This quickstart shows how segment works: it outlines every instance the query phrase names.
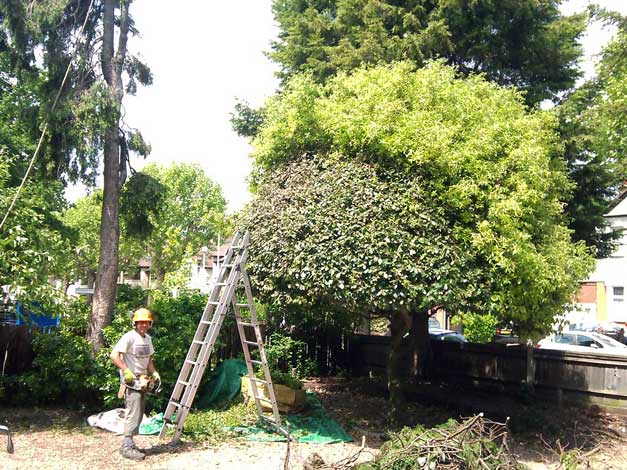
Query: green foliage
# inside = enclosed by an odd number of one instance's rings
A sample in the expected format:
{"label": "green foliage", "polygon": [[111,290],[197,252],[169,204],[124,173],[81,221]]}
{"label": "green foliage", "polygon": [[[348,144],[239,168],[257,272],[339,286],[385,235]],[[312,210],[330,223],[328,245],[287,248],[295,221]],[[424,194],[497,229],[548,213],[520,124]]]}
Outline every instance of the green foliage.
{"label": "green foliage", "polygon": [[604,23],[617,27],[617,31],[612,40],[604,49],[597,67],[597,76],[566,96],[556,111],[560,119],[559,131],[564,144],[564,156],[571,178],[576,184],[576,188],[566,208],[567,213],[570,218],[575,240],[584,240],[587,245],[596,248],[598,258],[609,257],[616,246],[616,241],[620,234],[609,229],[609,222],[605,216],[623,183],[627,169],[626,149],[627,121],[624,110],[627,103],[627,60],[625,60],[627,48],[627,19],[619,14],[593,10],[595,17]]}
{"label": "green foliage", "polygon": [[144,173],[135,173],[125,184],[121,193],[121,216],[125,222],[126,230],[126,234],[137,237],[144,240],[150,236],[154,228],[151,218],[159,217],[159,213],[165,197],[166,188],[158,180],[151,176]]}
{"label": "green foliage", "polygon": [[332,312],[386,309],[422,309],[441,304],[449,313],[485,312],[514,321],[520,333],[531,336],[548,330],[591,267],[591,260],[583,244],[572,245],[562,214],[563,200],[570,188],[562,163],[553,158],[559,148],[555,132],[556,118],[548,112],[528,112],[518,91],[499,88],[478,76],[459,80],[454,69],[437,62],[419,70],[406,63],[357,70],[350,75],[340,74],[323,86],[302,75],[289,83],[284,93],[267,102],[265,122],[253,143],[259,190],[243,225],[251,228],[251,270],[261,296],[286,305],[325,305]]}
{"label": "green foliage", "polygon": [[53,403],[61,403],[73,406],[80,404],[94,404],[98,402],[98,394],[94,392],[98,387],[101,376],[101,369],[91,356],[91,350],[85,338],[74,336],[63,331],[53,331],[49,333],[35,333],[33,340],[33,347],[36,357],[33,362],[33,369],[19,376],[19,390],[15,398],[16,402],[44,404]]}
{"label": "green foliage", "polygon": [[199,166],[184,163],[172,165],[166,168],[156,165],[149,165],[143,169],[143,173],[158,182],[164,190],[160,211],[149,214],[147,220],[153,227],[152,234],[145,239],[145,248],[152,256],[152,275],[161,282],[167,273],[174,273],[187,267],[187,260],[202,247],[217,239],[218,234],[224,235],[230,232],[229,222],[225,215],[226,203],[219,186],[210,179]]}
{"label": "green foliage", "polygon": [[[102,403],[107,407],[121,404],[117,396],[119,385],[119,375],[109,356],[112,347],[122,335],[132,328],[131,319],[132,312],[139,307],[146,305],[147,292],[140,289],[120,286],[118,293],[113,322],[103,330],[106,345],[94,359],[85,337],[90,307],[81,299],[70,302],[63,311],[60,328],[49,334],[36,334],[33,344],[36,357],[31,370],[17,377],[11,387],[12,399],[23,404],[52,403],[61,403],[73,406],[97,406]],[[206,297],[195,293],[182,292],[176,299],[163,292],[153,292],[154,300],[149,306],[155,320],[150,332],[155,350],[155,365],[162,378],[164,389],[160,396],[149,396],[149,406],[160,409],[164,407],[174,385],[206,302]]]}
{"label": "green foliage", "polygon": [[[295,383],[300,384],[297,380],[312,376],[315,371],[315,365],[312,360],[307,357],[306,350],[307,345],[302,341],[281,333],[275,331],[265,345],[266,356],[274,381],[275,373],[282,373],[290,377],[295,379]],[[278,383],[284,383],[283,379],[277,375],[277,379],[283,380]],[[301,386],[293,387],[292,385],[285,383],[293,388],[301,388]]]}
{"label": "green foliage", "polygon": [[462,320],[464,328],[463,333],[468,341],[476,343],[487,343],[491,341],[494,336],[498,321],[496,317],[492,315],[485,315],[469,313],[463,315]]}
{"label": "green foliage", "polygon": [[[270,373],[273,385],[283,385],[295,390],[299,390],[303,388],[303,384],[296,378],[288,372],[284,372],[280,370],[270,367]],[[265,380],[265,374],[263,370],[259,369],[255,374],[257,378]]]}
{"label": "green foliage", "polygon": [[573,86],[580,73],[576,65],[583,52],[577,41],[586,28],[586,15],[561,16],[558,1],[511,0],[495,2],[467,2],[457,1],[437,2],[418,0],[406,2],[371,0],[285,0],[273,2],[273,10],[279,29],[279,40],[274,43],[270,55],[281,67],[280,75],[285,81],[300,72],[309,72],[317,82],[323,82],[341,71],[349,71],[362,65],[378,65],[406,59],[420,66],[430,59],[441,57],[464,73],[484,73],[487,79],[502,85],[515,86],[525,91],[528,104],[535,104]]}
{"label": "green foliage", "polygon": [[[100,249],[100,228],[102,205],[102,190],[96,190],[89,195],[79,199],[70,207],[65,210],[62,216],[62,221],[74,232],[73,247],[73,256],[68,256],[66,274],[68,279],[95,279],[95,274],[98,268],[98,261]],[[130,230],[123,219],[121,225],[122,234],[119,247],[119,268],[123,271],[130,271],[136,269],[137,262],[145,253],[142,246],[137,239],[127,235]]]}
{"label": "green foliage", "polygon": [[246,425],[253,425],[257,420],[257,413],[252,400],[249,404],[241,403],[234,404],[223,410],[194,411],[189,414],[185,422],[184,430],[185,434],[195,440],[211,445],[217,445],[235,436],[224,428]]}
{"label": "green foliage", "polygon": [[373,469],[409,470],[414,469],[435,469],[443,465],[453,468],[464,468],[469,470],[492,469],[510,469],[519,468],[514,458],[500,441],[495,443],[489,429],[473,428],[473,417],[460,424],[452,419],[431,429],[418,425],[414,428],[406,427],[397,432],[391,433],[391,439],[382,445],[379,453],[374,461],[358,466],[360,470]]}

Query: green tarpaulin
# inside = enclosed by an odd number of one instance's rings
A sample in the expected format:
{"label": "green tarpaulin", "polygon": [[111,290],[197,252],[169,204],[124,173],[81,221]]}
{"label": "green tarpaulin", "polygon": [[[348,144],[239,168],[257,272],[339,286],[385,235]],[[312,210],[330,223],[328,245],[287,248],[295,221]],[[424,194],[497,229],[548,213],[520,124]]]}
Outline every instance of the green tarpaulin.
{"label": "green tarpaulin", "polygon": [[[289,425],[290,434],[297,442],[304,443],[308,443],[327,444],[341,442],[350,442],[353,440],[336,421],[325,412],[320,403],[313,393],[308,391],[307,394],[307,404],[305,409],[302,413],[294,414],[282,415],[283,426]],[[241,426],[228,428],[228,430],[237,432],[245,436],[247,440],[258,441],[285,441],[286,437],[267,430],[259,426]]]}
{"label": "green tarpaulin", "polygon": [[[306,407],[302,413],[282,415],[283,426],[289,425],[290,435],[300,443],[310,443],[327,444],[339,442],[349,442],[353,440],[333,418],[326,413],[313,393],[308,391],[306,398]],[[206,409],[217,403],[222,403],[233,400],[241,391],[241,377],[248,374],[245,362],[239,359],[230,359],[222,362],[212,373],[212,377],[205,387],[200,388],[193,407],[199,409]],[[267,430],[260,426],[239,426],[226,428],[225,430],[238,432],[248,440],[257,441],[285,441],[286,437]],[[163,413],[150,417],[149,422],[144,424],[140,427],[140,434],[158,434],[163,424]]]}

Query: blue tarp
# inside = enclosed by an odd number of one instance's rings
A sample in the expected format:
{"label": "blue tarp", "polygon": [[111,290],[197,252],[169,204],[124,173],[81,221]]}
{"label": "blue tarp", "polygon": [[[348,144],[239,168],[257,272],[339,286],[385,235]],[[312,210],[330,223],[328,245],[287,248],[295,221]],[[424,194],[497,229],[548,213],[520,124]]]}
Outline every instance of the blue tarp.
{"label": "blue tarp", "polygon": [[37,314],[30,312],[25,312],[23,306],[20,302],[16,302],[16,325],[35,325],[42,328],[44,332],[48,331],[52,328],[57,328],[60,324],[60,317],[53,317],[43,314]]}

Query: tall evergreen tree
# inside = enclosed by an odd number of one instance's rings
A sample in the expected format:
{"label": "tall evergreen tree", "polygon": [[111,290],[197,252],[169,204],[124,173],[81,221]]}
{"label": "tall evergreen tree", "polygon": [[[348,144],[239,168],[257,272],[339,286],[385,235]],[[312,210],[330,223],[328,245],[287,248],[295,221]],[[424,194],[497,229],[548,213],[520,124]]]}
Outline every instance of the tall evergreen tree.
{"label": "tall evergreen tree", "polygon": [[318,82],[323,82],[340,71],[351,70],[363,64],[378,64],[407,59],[419,65],[432,58],[443,58],[463,74],[484,73],[487,79],[505,86],[513,85],[526,92],[526,103],[533,105],[571,88],[580,74],[577,64],[583,51],[577,41],[585,29],[587,15],[562,16],[559,9],[560,0],[438,0],[274,0],[273,9],[279,28],[279,40],[274,43],[270,55],[281,67],[280,75],[285,80],[298,72],[309,71]]}
{"label": "tall evergreen tree", "polygon": [[[0,17],[2,21],[1,47],[11,51],[11,66],[18,81],[34,74],[42,82],[37,90],[38,112],[29,121],[31,132],[37,136],[42,122],[48,122],[48,130],[35,169],[38,176],[44,179],[59,179],[63,182],[81,180],[88,184],[94,184],[102,154],[104,167],[103,206],[100,239],[99,269],[88,335],[95,352],[103,345],[102,329],[111,322],[118,264],[120,190],[126,178],[129,150],[145,154],[150,150],[138,133],[125,127],[121,121],[121,103],[125,93],[134,93],[138,83],[150,84],[153,79],[149,70],[138,58],[127,53],[128,34],[136,33],[129,11],[131,0],[44,0],[35,2],[0,0]],[[68,64],[71,64],[65,86],[61,86]],[[38,60],[38,49],[43,52]],[[123,71],[128,80],[123,82]]]}

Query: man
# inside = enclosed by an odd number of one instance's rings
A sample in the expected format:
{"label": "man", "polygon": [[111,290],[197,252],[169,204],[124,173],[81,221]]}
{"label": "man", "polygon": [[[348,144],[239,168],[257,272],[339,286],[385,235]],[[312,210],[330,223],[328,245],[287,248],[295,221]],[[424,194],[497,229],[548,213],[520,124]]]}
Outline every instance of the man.
{"label": "man", "polygon": [[154,351],[151,339],[147,332],[151,328],[153,320],[151,312],[147,309],[141,308],[134,313],[132,320],[134,329],[124,334],[113,348],[110,356],[113,362],[121,371],[121,378],[125,386],[124,396],[126,409],[124,431],[124,440],[120,452],[123,457],[134,460],[142,460],[146,455],[136,447],[132,437],[138,434],[141,421],[144,414],[145,402],[145,388],[136,389],[140,376],[150,374],[155,382],[160,382],[160,377],[154,366],[152,358]]}

